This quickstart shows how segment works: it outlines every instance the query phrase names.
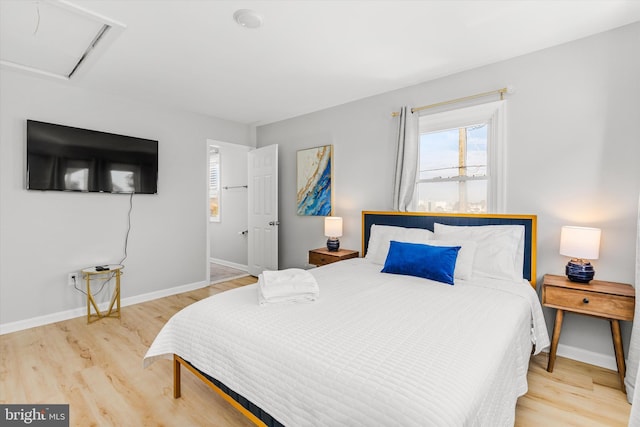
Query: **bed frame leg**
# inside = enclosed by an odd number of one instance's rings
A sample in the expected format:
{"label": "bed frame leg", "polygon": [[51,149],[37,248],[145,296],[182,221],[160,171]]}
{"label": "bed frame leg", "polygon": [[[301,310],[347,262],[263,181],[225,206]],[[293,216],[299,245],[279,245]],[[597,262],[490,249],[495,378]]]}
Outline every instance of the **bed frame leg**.
{"label": "bed frame leg", "polygon": [[173,360],[173,397],[176,399],[181,397],[181,364],[177,356],[174,353]]}

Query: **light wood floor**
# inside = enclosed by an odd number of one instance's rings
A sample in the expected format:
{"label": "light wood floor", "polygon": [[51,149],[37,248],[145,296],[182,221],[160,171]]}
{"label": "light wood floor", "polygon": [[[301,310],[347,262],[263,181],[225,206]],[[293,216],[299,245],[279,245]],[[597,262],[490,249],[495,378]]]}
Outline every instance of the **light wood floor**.
{"label": "light wood floor", "polygon": [[212,262],[210,262],[210,283],[211,285],[243,277],[249,275],[244,271],[240,270],[220,264]]}
{"label": "light wood floor", "polygon": [[[87,325],[84,317],[0,336],[0,403],[69,403],[71,426],[251,426],[250,422],[187,371],[183,371],[182,399],[172,399],[172,374],[170,361],[157,361],[146,369],[142,369],[142,359],[148,347],[166,321],[181,308],[215,293],[254,282],[255,278],[249,276],[190,292],[122,308],[122,320],[106,319]],[[546,354],[532,358],[528,375],[529,393],[519,399],[516,411],[516,426],[627,426],[630,407],[620,389],[616,372],[558,357],[553,375],[546,372]]]}

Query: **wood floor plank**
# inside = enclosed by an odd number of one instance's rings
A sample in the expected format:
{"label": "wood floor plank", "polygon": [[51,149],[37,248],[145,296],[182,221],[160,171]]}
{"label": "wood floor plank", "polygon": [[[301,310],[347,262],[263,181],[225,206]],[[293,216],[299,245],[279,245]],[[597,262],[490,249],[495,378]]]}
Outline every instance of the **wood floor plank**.
{"label": "wood floor plank", "polygon": [[620,389],[617,372],[560,357],[556,358],[556,363],[553,374],[546,371],[548,354],[541,354],[531,359],[528,375],[529,392],[519,399],[516,411],[516,426],[527,426],[543,425],[548,426],[627,426],[631,407],[626,400],[626,396]]}
{"label": "wood floor plank", "polygon": [[[122,319],[105,319],[86,325],[86,316],[0,336],[0,403],[69,403],[71,426],[104,426],[137,425],[141,426],[212,425],[220,427],[244,427],[253,425],[230,405],[191,374],[183,372],[182,398],[172,398],[172,361],[160,360],[143,370],[142,359],[156,335],[173,314],[188,305],[217,293],[256,282],[256,278],[248,276],[193,291],[122,308]],[[542,354],[532,358],[528,372],[529,392],[518,400],[516,411],[516,426],[627,426],[631,406],[620,389],[617,372],[558,357],[553,374],[546,371],[547,355]]]}

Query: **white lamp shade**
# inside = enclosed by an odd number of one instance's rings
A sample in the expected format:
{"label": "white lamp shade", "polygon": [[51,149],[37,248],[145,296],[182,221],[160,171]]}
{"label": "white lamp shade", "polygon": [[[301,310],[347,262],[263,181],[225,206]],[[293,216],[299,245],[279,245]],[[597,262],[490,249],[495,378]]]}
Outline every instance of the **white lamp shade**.
{"label": "white lamp shade", "polygon": [[324,233],[326,237],[342,237],[342,217],[325,217],[324,229]]}
{"label": "white lamp shade", "polygon": [[570,226],[563,226],[561,230],[560,254],[574,258],[583,259],[599,259],[599,248],[600,244],[601,230],[597,228]]}

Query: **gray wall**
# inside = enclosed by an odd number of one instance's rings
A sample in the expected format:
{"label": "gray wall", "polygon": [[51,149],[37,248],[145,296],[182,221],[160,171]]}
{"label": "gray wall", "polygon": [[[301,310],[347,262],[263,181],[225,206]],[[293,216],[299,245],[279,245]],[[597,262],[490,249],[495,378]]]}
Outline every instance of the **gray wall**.
{"label": "gray wall", "polygon": [[87,266],[118,262],[123,255],[129,197],[121,195],[26,191],[25,186],[25,158],[26,118],[159,140],[159,195],[136,195],[133,199],[132,225],[122,285],[122,298],[152,293],[184,285],[204,283],[208,266],[207,257],[206,142],[208,138],[248,145],[253,139],[253,130],[245,125],[113,97],[106,93],[90,92],[65,83],[33,77],[2,69],[0,73],[0,289],[0,325],[85,307],[85,297],[67,285],[67,274]]}
{"label": "gray wall", "polygon": [[[280,268],[306,266],[307,250],[324,245],[322,217],[297,217],[295,207],[295,155],[297,150],[324,144],[334,144],[335,214],[344,217],[344,235],[341,239],[342,248],[361,248],[360,214],[362,210],[391,210],[396,120],[389,115],[403,105],[420,106],[513,85],[517,93],[508,97],[508,155],[507,212],[536,214],[538,218],[538,282],[545,273],[563,274],[567,258],[558,254],[561,225],[584,225],[602,228],[601,257],[595,263],[597,279],[632,283],[634,276],[636,211],[640,180],[640,146],[637,135],[637,124],[640,117],[640,54],[640,24],[636,23],[605,33],[520,57],[284,121],[257,127],[258,147],[280,143]],[[565,318],[559,354],[615,368],[609,325],[606,321],[569,314]],[[627,349],[631,323],[623,322],[624,343]],[[545,310],[548,326],[551,331],[554,311]]]}

